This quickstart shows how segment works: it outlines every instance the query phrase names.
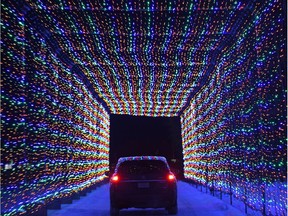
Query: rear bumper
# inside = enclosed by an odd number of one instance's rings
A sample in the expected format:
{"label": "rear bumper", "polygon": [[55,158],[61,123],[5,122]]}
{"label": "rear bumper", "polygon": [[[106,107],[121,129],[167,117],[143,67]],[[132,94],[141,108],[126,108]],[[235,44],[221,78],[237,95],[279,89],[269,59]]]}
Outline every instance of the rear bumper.
{"label": "rear bumper", "polygon": [[165,208],[173,206],[178,203],[177,202],[177,189],[176,184],[175,186],[167,188],[164,190],[159,191],[151,190],[124,191],[116,187],[111,187],[110,190],[110,198],[111,206],[116,207],[120,209],[125,208],[135,207],[136,208]]}

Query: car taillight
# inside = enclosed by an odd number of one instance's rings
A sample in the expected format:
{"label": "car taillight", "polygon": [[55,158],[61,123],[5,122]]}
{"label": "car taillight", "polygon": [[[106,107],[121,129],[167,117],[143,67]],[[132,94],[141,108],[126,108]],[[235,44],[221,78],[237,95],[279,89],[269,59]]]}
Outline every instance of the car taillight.
{"label": "car taillight", "polygon": [[170,181],[175,181],[176,179],[174,175],[170,173],[169,175],[168,173],[167,179]]}
{"label": "car taillight", "polygon": [[118,175],[114,175],[111,177],[111,181],[115,183],[119,181],[119,176]]}

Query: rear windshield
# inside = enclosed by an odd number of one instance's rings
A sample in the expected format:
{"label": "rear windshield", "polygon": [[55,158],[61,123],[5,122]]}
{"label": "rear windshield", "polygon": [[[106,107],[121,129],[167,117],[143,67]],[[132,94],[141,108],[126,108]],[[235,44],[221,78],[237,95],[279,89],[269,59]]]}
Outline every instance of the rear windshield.
{"label": "rear windshield", "polygon": [[129,176],[134,175],[132,176],[144,175],[162,176],[166,174],[169,170],[167,166],[163,161],[157,160],[137,160],[133,161],[126,161],[122,162],[118,168],[118,173],[124,176]]}

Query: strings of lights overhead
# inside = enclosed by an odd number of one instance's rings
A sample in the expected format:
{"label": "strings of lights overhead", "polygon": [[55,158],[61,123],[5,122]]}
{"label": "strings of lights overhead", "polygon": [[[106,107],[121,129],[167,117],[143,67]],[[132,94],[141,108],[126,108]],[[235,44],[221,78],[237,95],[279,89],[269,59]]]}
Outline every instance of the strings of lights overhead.
{"label": "strings of lights overhead", "polygon": [[[68,55],[71,60],[80,67],[87,79],[91,82],[99,97],[103,99],[113,114],[121,114],[155,116],[179,116],[190,99],[190,95],[196,92],[205,83],[207,78],[215,69],[215,64],[221,56],[220,50],[228,46],[230,35],[244,24],[241,18],[248,10],[248,4],[237,1],[233,2],[192,2],[173,1],[168,3],[159,1],[151,2],[143,2],[121,1],[97,3],[93,1],[72,2],[68,1],[43,1],[39,2],[27,1],[33,14],[39,28],[44,32],[49,32],[49,38],[52,42],[52,46],[57,46]],[[28,24],[31,19],[27,19]]]}
{"label": "strings of lights overhead", "polygon": [[[252,208],[263,212],[281,215],[285,208],[286,192],[286,148],[285,139],[286,131],[285,106],[286,102],[285,87],[285,45],[284,26],[285,20],[282,3],[278,0],[267,0],[260,4],[255,1],[226,0],[216,1],[123,1],[89,1],[42,0],[8,1],[2,2],[2,42],[3,56],[1,98],[2,107],[1,116],[1,153],[2,197],[1,212],[5,215],[18,215],[29,208],[36,212],[42,201],[48,203],[54,199],[66,197],[104,179],[104,173],[108,169],[109,143],[109,113],[149,116],[181,116],[185,177],[205,185],[234,195]],[[276,190],[279,196],[275,197],[272,192]]]}

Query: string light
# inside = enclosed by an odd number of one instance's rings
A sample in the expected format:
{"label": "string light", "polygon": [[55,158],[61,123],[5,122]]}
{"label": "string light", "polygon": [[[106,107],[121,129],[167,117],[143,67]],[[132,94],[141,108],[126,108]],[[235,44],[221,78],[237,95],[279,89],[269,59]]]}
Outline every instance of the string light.
{"label": "string light", "polygon": [[[104,179],[109,165],[109,113],[91,94],[81,80],[59,61],[57,56],[50,52],[45,41],[32,29],[28,33],[22,23],[24,19],[11,7],[3,7],[3,17],[4,23],[3,32],[9,36],[4,38],[4,52],[9,54],[2,57],[5,64],[2,69],[6,72],[2,74],[1,103],[5,107],[1,113],[2,128],[1,133],[2,150],[1,167],[1,215],[20,215],[27,210],[31,213],[36,212],[42,205],[55,199],[69,196],[75,192],[79,192]],[[28,43],[32,46],[27,47]]]}
{"label": "string light", "polygon": [[235,46],[229,48],[219,64],[216,72],[210,77],[209,82],[191,101],[190,106],[186,109],[181,117],[185,177],[193,180],[208,187],[230,193],[253,209],[258,210],[267,215],[281,215],[286,213],[285,209],[287,193],[287,185],[285,127],[285,105],[286,97],[285,93],[284,50],[284,35],[283,12],[279,1],[270,1],[263,5],[257,5],[252,13],[255,18],[249,21],[244,29],[239,32]]}
{"label": "string light", "polygon": [[[1,131],[2,153],[1,175],[3,189],[1,211],[5,215],[20,215],[26,208],[36,212],[41,203],[68,196],[104,179],[104,174],[108,167],[109,145],[109,113],[150,116],[181,116],[185,177],[234,195],[252,208],[273,215],[281,215],[285,209],[286,191],[286,121],[284,112],[286,102],[285,85],[284,11],[280,0],[269,0],[259,3],[255,1],[172,1],[168,3],[163,1],[112,1],[108,2],[52,0],[39,1],[29,0],[22,4],[12,1],[2,2],[3,66],[1,97],[2,109],[1,114],[2,127]],[[70,69],[76,64],[92,87],[83,83],[83,79]],[[94,97],[91,88],[96,92],[101,100]],[[271,191],[276,191],[279,196],[275,197]]]}

